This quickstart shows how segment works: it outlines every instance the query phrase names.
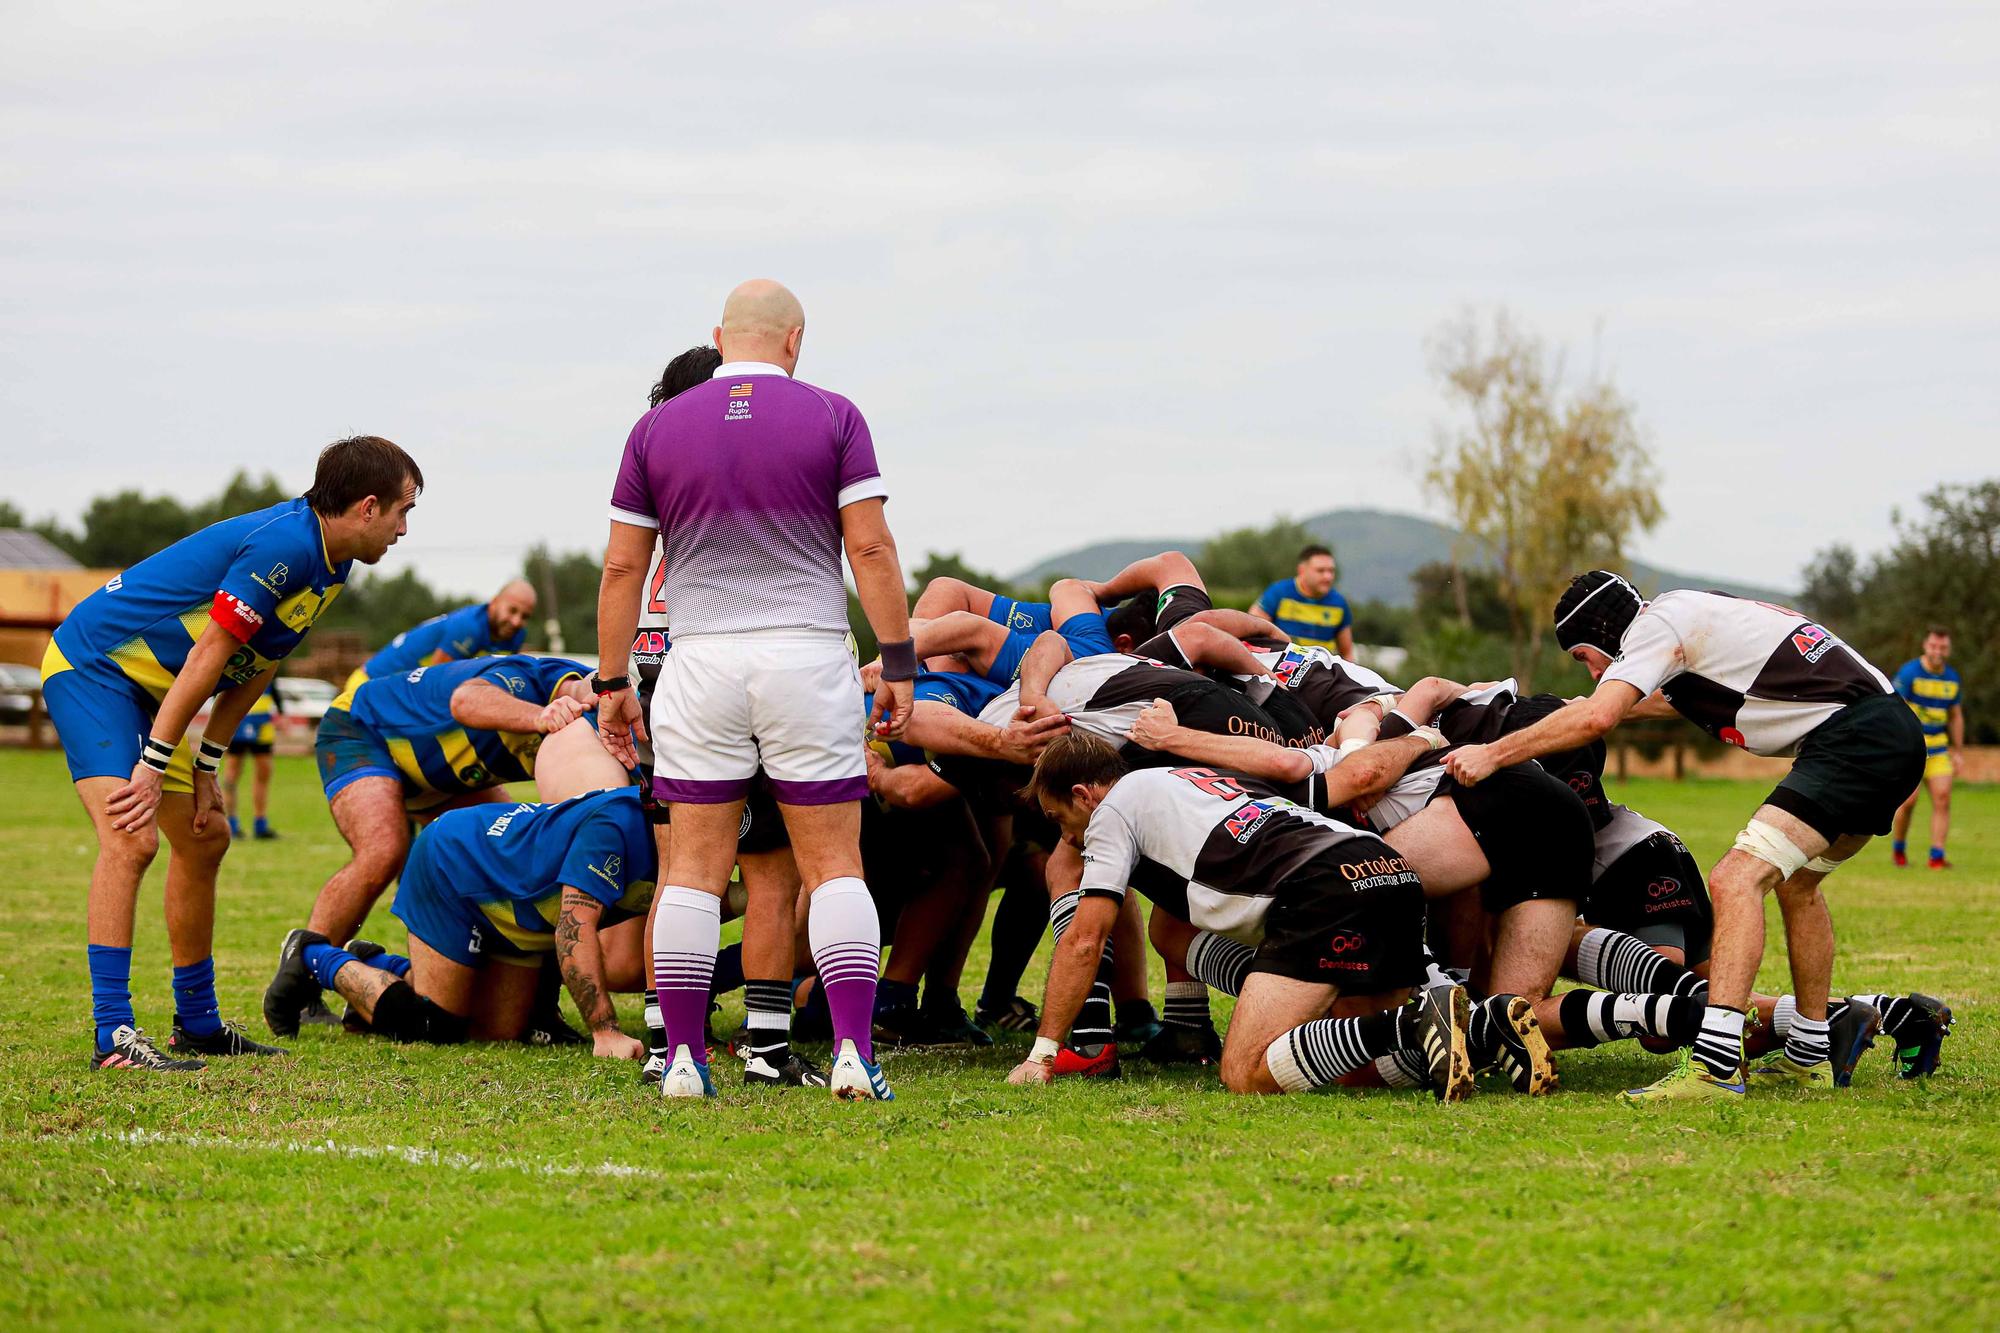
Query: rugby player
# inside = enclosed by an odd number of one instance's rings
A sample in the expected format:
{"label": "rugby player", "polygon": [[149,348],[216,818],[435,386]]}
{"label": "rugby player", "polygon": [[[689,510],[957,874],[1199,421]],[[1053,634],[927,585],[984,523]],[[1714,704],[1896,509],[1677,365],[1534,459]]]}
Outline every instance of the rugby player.
{"label": "rugby player", "polygon": [[584,665],[565,659],[517,655],[450,662],[368,681],[337,699],[320,723],[315,754],[335,825],[352,850],[351,860],[321,886],[306,927],[290,932],[281,948],[279,967],[263,998],[264,1017],[275,1035],[293,1036],[306,1009],[319,998],[319,988],[297,958],[298,941],[307,934],[341,942],[353,937],[376,900],[402,869],[411,844],[411,821],[427,821],[455,806],[508,800],[501,784],[531,778],[541,741],[586,715],[595,705]]}
{"label": "rugby player", "polygon": [[[1050,1081],[1061,1036],[1080,1004],[1121,901],[1134,888],[1186,920],[1255,948],[1221,1053],[1223,1086],[1236,1093],[1300,1092],[1326,1088],[1393,1051],[1422,1050],[1439,1101],[1460,1102],[1474,1089],[1466,1045],[1466,993],[1458,986],[1425,987],[1413,1005],[1401,1003],[1426,977],[1422,947],[1424,896],[1415,871],[1377,837],[1314,812],[1248,775],[1201,767],[1128,771],[1114,746],[1083,731],[1053,741],[1037,763],[1029,792],[1083,860],[1074,917],[1052,963],[1039,1036],[1029,1056],[1008,1077],[1018,1084]],[[1375,1013],[1328,1018],[1337,999],[1353,997]]]}
{"label": "rugby player", "polygon": [[[202,1056],[269,1052],[220,1020],[211,953],[216,873],[229,842],[217,774],[225,746],[204,736],[192,754],[186,731],[208,697],[217,695],[207,727],[217,737],[229,737],[344,584],[354,562],[373,564],[407,531],[406,518],[422,486],[422,473],[404,451],[384,438],[363,436],[338,441],[320,452],[313,486],[304,497],[216,523],[141,561],[80,603],[56,630],[43,664],[44,699],[99,845],[88,900],[88,954],[96,1033],[92,1069],[199,1070]],[[165,912],[174,970],[175,1017],[165,1053],[136,1027],[129,986],[135,898],[163,831],[170,846]]]}
{"label": "rugby player", "polygon": [[280,703],[276,677],[254,703],[230,739],[223,780],[231,839],[241,838],[239,787],[246,756],[250,759],[253,770],[252,808],[254,813],[253,836],[258,840],[269,840],[277,837],[268,820],[269,792],[274,767],[275,717]]}
{"label": "rugby player", "polygon": [[1257,611],[1301,645],[1335,650],[1342,659],[1353,660],[1352,617],[1347,601],[1334,587],[1336,571],[1332,552],[1323,545],[1309,544],[1299,552],[1294,578],[1271,583],[1257,601]]}
{"label": "rugby player", "polygon": [[601,1058],[640,1060],[645,1045],[620,1029],[611,993],[641,989],[643,964],[635,953],[620,976],[608,967],[601,934],[612,923],[643,917],[656,881],[655,852],[636,788],[626,787],[551,804],[525,803],[448,811],[421,831],[410,850],[391,910],[409,929],[408,959],[368,949],[342,948],[309,929],[286,941],[317,984],[338,991],[376,1033],[399,1040],[441,1043],[518,1040],[529,1028],[544,958],[553,955]]}
{"label": "rugby player", "polygon": [[370,679],[402,674],[417,667],[484,656],[519,653],[525,641],[527,623],[537,606],[537,596],[530,582],[516,578],[506,583],[487,604],[472,604],[429,619],[395,636],[388,644],[348,677],[343,688],[351,690]]}
{"label": "rugby player", "polygon": [[[884,485],[866,423],[849,401],[793,379],[805,328],[797,297],[775,282],[755,279],[731,292],[713,339],[725,359],[711,381],[654,407],[633,427],[615,484],[599,616],[601,661],[616,662],[632,640],[656,531],[665,549],[664,599],[674,619],[674,647],[663,662],[651,722],[656,792],[672,807],[676,829],[654,917],[655,983],[672,1059],[660,1086],[663,1096],[713,1095],[702,1041],[719,934],[720,899],[736,856],[740,811],[760,764],[775,791],[810,904],[807,930],[836,1038],[830,1087],[842,1099],[889,1099],[891,1090],[872,1058],[871,1025],[880,950],[880,923],[861,874],[858,803],[868,790],[862,738],[853,726],[862,691],[850,651],[840,556],[845,547],[861,605],[882,646],[884,669],[869,721],[885,737],[896,738],[907,722],[917,667],[899,558],[883,513]],[[634,761],[633,733],[646,729],[627,677],[595,682],[603,701],[602,738],[622,763]]]}
{"label": "rugby player", "polygon": [[[1709,995],[1698,1037],[1680,1067],[1654,1084],[1624,1095],[1640,1101],[1730,1097],[1746,1093],[1750,1080],[1822,1088],[1836,1085],[1828,1007],[1835,938],[1820,883],[1873,836],[1888,831],[1895,811],[1923,777],[1925,750],[1921,727],[1883,674],[1824,627],[1789,609],[1718,593],[1673,590],[1648,603],[1625,579],[1595,569],[1575,578],[1555,607],[1556,639],[1599,682],[1592,695],[1492,744],[1462,747],[1444,761],[1458,782],[1473,788],[1507,765],[1589,744],[1629,716],[1683,715],[1720,739],[1759,754],[1795,756],[1791,770],[1766,799],[1708,878],[1715,917]],[[1764,945],[1763,896],[1776,890],[1785,923],[1797,1013],[1781,1051],[1746,1071],[1744,1017]]]}
{"label": "rugby player", "polygon": [[[1964,740],[1962,685],[1958,671],[1948,664],[1952,637],[1945,627],[1934,626],[1926,633],[1920,656],[1904,664],[1895,675],[1895,689],[1909,705],[1921,725],[1927,747],[1923,786],[1929,792],[1931,808],[1928,866],[1932,869],[1950,869],[1945,850],[1950,824],[1951,794],[1956,766],[1961,763]],[[1892,830],[1892,860],[1899,867],[1907,865],[1906,841],[1919,793],[1914,790],[1895,814]]]}

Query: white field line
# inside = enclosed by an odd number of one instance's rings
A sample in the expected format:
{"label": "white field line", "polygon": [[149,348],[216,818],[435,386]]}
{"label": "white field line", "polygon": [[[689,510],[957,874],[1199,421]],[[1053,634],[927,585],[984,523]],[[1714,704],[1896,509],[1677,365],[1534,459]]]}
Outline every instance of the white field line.
{"label": "white field line", "polygon": [[618,1179],[670,1180],[668,1172],[616,1162],[574,1164],[515,1157],[483,1157],[408,1146],[339,1144],[331,1140],[304,1142],[235,1139],[222,1136],[165,1133],[137,1128],[112,1135],[91,1134],[87,1140],[133,1147],[164,1146],[310,1155],[362,1160],[383,1160],[469,1172],[512,1171],[547,1177],[586,1177]]}

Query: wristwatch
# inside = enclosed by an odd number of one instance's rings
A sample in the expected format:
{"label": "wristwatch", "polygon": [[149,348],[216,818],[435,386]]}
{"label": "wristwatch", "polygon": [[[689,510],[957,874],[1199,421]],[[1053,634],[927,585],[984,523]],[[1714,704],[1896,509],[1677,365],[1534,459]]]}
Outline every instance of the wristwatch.
{"label": "wristwatch", "polygon": [[622,691],[631,688],[630,676],[624,675],[608,679],[593,673],[590,684],[594,694],[601,696]]}

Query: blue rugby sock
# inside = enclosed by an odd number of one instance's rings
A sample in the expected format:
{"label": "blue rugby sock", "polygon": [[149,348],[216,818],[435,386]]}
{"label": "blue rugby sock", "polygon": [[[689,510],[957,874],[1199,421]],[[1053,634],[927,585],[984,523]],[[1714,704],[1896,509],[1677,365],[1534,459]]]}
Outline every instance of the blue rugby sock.
{"label": "blue rugby sock", "polygon": [[342,948],[329,944],[308,944],[301,953],[302,960],[323,989],[333,989],[335,977],[342,967],[359,961],[353,954]]}
{"label": "blue rugby sock", "polygon": [[91,981],[97,1050],[109,1050],[111,1035],[118,1026],[135,1024],[129,988],[132,949],[128,947],[91,944],[87,946],[88,966]]}
{"label": "blue rugby sock", "polygon": [[1892,851],[1898,854],[1902,854],[1906,853],[1906,842],[1901,840],[1892,841]]}
{"label": "blue rugby sock", "polygon": [[406,978],[411,968],[411,960],[405,956],[386,952],[364,960],[365,965],[389,972],[400,979]]}
{"label": "blue rugby sock", "polygon": [[257,817],[254,822],[254,832],[261,834],[267,834],[272,832],[267,818],[263,817]]}
{"label": "blue rugby sock", "polygon": [[219,1006],[214,987],[215,971],[212,956],[193,964],[173,967],[173,984],[176,1017],[185,1031],[196,1036],[210,1035],[220,1030]]}
{"label": "blue rugby sock", "polygon": [[1941,861],[1945,859],[1945,849],[1938,846],[1933,846],[1929,848],[1929,859],[1933,861]]}

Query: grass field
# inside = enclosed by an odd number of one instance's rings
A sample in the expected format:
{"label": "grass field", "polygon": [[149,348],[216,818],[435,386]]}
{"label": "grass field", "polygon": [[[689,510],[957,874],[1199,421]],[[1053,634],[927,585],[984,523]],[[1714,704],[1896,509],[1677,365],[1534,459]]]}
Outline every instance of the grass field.
{"label": "grass field", "polygon": [[[223,1062],[187,1079],[90,1074],[82,904],[93,849],[56,755],[0,751],[0,864],[7,868],[0,955],[0,1314],[9,1324],[281,1327],[630,1324],[653,1317],[689,1325],[1254,1326],[1676,1324],[1996,1327],[2000,1312],[2000,1048],[1990,1020],[2000,989],[1999,791],[1961,791],[1952,872],[1892,871],[1882,848],[1836,878],[1837,988],[1930,991],[1950,998],[1960,1019],[1935,1079],[1900,1084],[1877,1047],[1845,1093],[1769,1095],[1741,1105],[1633,1111],[1610,1096],[1668,1066],[1628,1045],[1567,1057],[1561,1094],[1537,1103],[1497,1093],[1448,1110],[1409,1093],[1240,1101],[1198,1074],[1131,1065],[1122,1084],[1015,1090],[1000,1083],[1021,1043],[983,1054],[890,1053],[895,1104],[846,1106],[806,1093],[748,1096],[729,1078],[717,1104],[668,1104],[639,1095],[634,1069],[568,1050],[404,1048],[308,1028],[287,1060]],[[343,853],[305,759],[281,761],[274,816],[284,841],[235,847],[224,869],[217,958],[225,1015],[252,1020],[278,940]],[[1613,792],[1682,832],[1705,864],[1719,854],[1760,793],[1748,784],[1635,783]],[[157,865],[143,900],[133,984],[141,1023],[164,1040],[170,1009]],[[1783,990],[1782,939],[1775,936],[1765,983]],[[370,933],[400,943],[401,925],[379,912]]]}

